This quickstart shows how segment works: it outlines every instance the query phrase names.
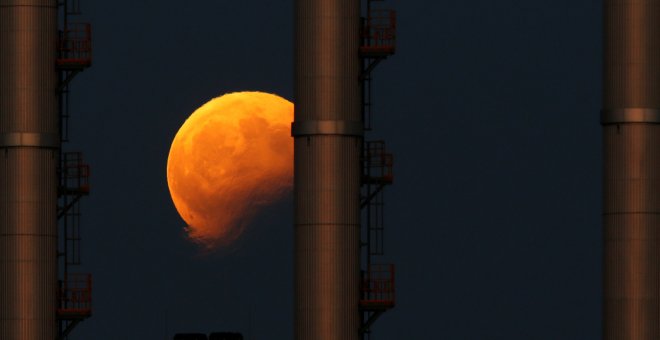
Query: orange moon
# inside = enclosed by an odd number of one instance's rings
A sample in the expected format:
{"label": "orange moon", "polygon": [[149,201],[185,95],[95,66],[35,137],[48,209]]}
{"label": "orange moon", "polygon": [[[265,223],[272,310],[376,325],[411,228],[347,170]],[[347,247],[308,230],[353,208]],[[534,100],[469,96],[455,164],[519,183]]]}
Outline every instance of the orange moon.
{"label": "orange moon", "polygon": [[171,145],[167,165],[167,180],[171,196],[176,209],[186,224],[189,237],[194,241],[210,249],[230,244],[238,238],[258,209],[279,199],[291,190],[293,175],[293,143],[290,133],[294,107],[292,103],[276,95],[260,92],[235,92],[212,99],[192,113],[178,131]]}

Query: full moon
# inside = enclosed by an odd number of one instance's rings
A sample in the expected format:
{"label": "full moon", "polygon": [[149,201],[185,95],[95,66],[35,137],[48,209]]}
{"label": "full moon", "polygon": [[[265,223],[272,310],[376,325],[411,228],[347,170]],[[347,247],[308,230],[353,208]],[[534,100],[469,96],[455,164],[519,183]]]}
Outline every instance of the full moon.
{"label": "full moon", "polygon": [[167,180],[171,196],[176,209],[187,225],[186,230],[192,240],[210,249],[231,244],[240,236],[254,214],[261,208],[281,198],[291,189],[293,173],[293,144],[290,131],[294,107],[292,103],[276,95],[260,92],[235,92],[212,99],[192,113],[177,132],[170,149],[167,165]]}

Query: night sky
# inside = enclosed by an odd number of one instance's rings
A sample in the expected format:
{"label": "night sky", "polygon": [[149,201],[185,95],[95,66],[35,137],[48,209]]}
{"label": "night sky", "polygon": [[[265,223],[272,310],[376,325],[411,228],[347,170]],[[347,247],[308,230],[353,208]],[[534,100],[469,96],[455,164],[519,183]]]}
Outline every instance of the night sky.
{"label": "night sky", "polygon": [[[395,157],[395,184],[386,190],[386,255],[382,260],[397,265],[397,306],[374,324],[374,340],[443,339],[600,339],[601,329],[601,157],[599,115],[601,92],[601,2],[596,0],[471,0],[416,1],[388,0],[386,5],[398,11],[397,53],[375,70],[375,129],[369,138],[384,138]],[[171,201],[166,182],[166,162],[171,141],[183,121],[207,100],[230,91],[253,90],[272,92],[293,101],[293,1],[255,0],[231,1],[198,0],[96,1],[83,1],[84,20],[93,22],[94,66],[74,79],[70,150],[82,150],[92,167],[92,194],[82,202],[83,270],[94,273],[94,315],[76,328],[71,339],[170,339],[175,332],[241,331],[251,340],[292,339],[293,317],[293,208],[291,196],[259,213],[248,231],[234,247],[208,256],[184,237],[183,224]]]}

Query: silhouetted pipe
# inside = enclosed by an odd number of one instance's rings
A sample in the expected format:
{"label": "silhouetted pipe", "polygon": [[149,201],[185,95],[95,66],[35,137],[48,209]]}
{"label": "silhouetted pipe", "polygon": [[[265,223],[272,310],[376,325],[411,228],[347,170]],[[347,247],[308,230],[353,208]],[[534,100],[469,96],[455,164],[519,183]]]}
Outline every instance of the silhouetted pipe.
{"label": "silhouetted pipe", "polygon": [[603,340],[660,340],[660,175],[660,0],[604,0],[604,75],[602,123],[604,164],[603,181],[604,285]]}
{"label": "silhouetted pipe", "polygon": [[58,80],[55,66],[57,35],[57,0],[0,0],[0,339],[17,340],[34,340],[55,339],[57,332],[56,308],[57,272],[57,170],[59,141],[58,100],[56,91]]}
{"label": "silhouetted pipe", "polygon": [[360,154],[363,130],[361,120],[359,81],[359,0],[295,0],[295,116],[291,131],[294,138],[294,186],[295,214],[294,222],[295,244],[295,274],[294,331],[296,340],[358,340],[359,320],[358,306],[359,302]]}

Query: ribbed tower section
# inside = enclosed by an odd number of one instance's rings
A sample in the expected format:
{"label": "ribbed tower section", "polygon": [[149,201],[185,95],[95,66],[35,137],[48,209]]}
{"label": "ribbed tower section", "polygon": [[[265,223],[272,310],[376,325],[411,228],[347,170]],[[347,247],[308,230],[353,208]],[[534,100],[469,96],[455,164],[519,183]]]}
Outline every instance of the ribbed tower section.
{"label": "ribbed tower section", "polygon": [[57,31],[57,0],[0,0],[0,340],[53,340],[57,334],[56,310],[57,254],[57,171],[59,139],[58,130],[56,53]]}
{"label": "ribbed tower section", "polygon": [[294,331],[296,340],[357,340],[360,323],[359,306],[360,192],[360,153],[363,133],[361,120],[359,78],[359,0],[295,0],[295,116],[291,131],[294,138],[294,188],[295,210],[294,224],[295,242],[295,274]]}
{"label": "ribbed tower section", "polygon": [[603,127],[604,167],[604,202],[603,212],[604,234],[604,323],[603,338],[607,340],[660,340],[660,108],[660,0],[604,0],[604,84],[602,122]]}

